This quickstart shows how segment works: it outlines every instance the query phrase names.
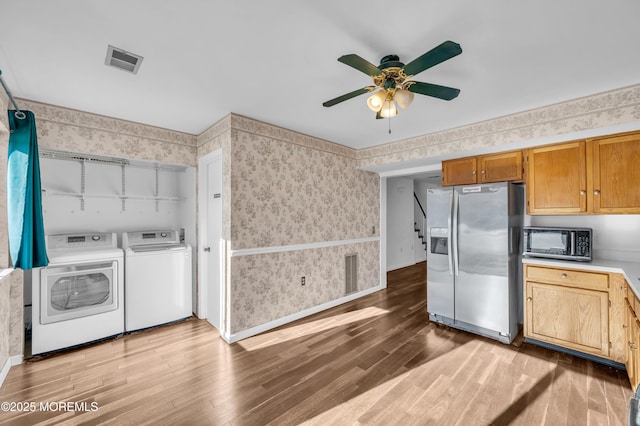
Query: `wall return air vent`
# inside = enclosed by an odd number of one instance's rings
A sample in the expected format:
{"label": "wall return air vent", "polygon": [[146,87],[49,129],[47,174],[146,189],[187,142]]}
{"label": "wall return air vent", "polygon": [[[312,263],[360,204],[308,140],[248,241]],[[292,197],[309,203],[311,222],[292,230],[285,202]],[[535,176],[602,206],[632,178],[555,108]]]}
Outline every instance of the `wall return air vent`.
{"label": "wall return air vent", "polygon": [[105,64],[137,75],[138,70],[143,59],[143,57],[126,51],[110,45],[108,47]]}

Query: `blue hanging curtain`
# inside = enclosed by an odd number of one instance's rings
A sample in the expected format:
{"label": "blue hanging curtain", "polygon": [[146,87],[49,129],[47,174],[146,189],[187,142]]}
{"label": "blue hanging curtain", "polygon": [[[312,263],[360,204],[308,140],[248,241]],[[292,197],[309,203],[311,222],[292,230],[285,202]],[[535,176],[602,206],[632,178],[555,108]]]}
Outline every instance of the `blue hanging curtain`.
{"label": "blue hanging curtain", "polygon": [[9,245],[11,257],[15,268],[29,269],[48,265],[48,258],[46,252],[41,197],[41,187],[35,116],[31,111],[21,111],[27,116],[23,120],[15,117],[15,111],[9,110],[10,135],[8,153],[7,176],[7,192]]}

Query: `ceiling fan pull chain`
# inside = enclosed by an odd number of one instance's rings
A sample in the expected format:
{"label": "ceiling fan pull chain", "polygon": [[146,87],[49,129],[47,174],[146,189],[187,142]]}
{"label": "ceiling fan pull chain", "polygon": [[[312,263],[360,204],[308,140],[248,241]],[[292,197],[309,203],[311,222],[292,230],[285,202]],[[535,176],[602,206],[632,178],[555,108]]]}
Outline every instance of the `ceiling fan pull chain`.
{"label": "ceiling fan pull chain", "polygon": [[388,127],[389,125],[388,133],[391,134],[391,125],[390,127],[391,122],[391,120],[390,122],[391,117],[388,117]]}

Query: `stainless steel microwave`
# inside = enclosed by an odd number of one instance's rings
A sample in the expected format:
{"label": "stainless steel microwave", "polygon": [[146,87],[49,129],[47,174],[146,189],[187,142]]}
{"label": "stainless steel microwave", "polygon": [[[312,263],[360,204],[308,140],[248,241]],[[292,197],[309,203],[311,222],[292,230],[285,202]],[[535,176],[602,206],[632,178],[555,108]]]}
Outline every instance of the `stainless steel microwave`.
{"label": "stainless steel microwave", "polygon": [[567,260],[586,261],[592,261],[592,229],[586,228],[566,228],[544,227],[524,227],[524,255],[531,257],[538,257]]}

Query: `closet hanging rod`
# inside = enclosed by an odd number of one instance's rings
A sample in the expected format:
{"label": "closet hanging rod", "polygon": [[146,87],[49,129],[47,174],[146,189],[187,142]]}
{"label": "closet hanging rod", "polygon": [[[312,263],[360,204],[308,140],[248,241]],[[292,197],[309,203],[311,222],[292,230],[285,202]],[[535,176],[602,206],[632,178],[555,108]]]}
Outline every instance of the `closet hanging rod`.
{"label": "closet hanging rod", "polygon": [[13,105],[15,110],[15,117],[22,120],[26,118],[26,117],[25,113],[21,111],[19,107],[17,105],[11,93],[6,84],[2,78],[2,70],[0,70],[0,84],[1,84],[9,99]]}

